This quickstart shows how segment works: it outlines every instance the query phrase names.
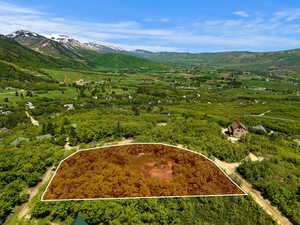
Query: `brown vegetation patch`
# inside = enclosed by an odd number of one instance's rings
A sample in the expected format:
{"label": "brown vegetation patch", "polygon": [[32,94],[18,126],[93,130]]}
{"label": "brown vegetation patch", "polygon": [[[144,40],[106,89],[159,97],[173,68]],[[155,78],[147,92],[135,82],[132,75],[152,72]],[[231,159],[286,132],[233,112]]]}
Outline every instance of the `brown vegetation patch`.
{"label": "brown vegetation patch", "polygon": [[139,197],[181,196],[216,195],[239,194],[244,194],[213,162],[198,154],[180,149],[176,147],[158,144],[129,144],[120,146],[113,146],[90,150],[80,151],[63,161],[43,197],[43,200],[76,199],[111,198]]}

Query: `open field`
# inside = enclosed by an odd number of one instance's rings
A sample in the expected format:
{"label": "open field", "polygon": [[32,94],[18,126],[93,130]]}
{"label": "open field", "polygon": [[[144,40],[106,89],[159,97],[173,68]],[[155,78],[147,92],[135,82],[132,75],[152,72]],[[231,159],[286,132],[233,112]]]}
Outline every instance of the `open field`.
{"label": "open field", "polygon": [[80,151],[63,161],[43,197],[43,200],[93,199],[98,198],[116,198],[139,197],[180,196],[234,195],[242,195],[245,193],[232,181],[211,161],[201,155],[171,146],[159,144],[131,144],[127,145],[115,146],[89,150]]}

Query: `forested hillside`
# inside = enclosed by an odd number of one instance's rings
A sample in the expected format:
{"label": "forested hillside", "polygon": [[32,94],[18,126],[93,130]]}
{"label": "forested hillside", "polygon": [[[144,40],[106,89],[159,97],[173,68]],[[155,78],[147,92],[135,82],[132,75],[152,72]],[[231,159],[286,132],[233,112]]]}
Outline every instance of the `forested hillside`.
{"label": "forested hillside", "polygon": [[65,67],[74,68],[82,68],[85,66],[76,61],[72,60],[55,59],[55,58],[44,55],[30,49],[21,45],[14,41],[4,36],[0,36],[0,58],[1,60],[20,65],[21,66],[26,67],[30,69],[35,68],[39,68],[43,67],[48,68],[61,68]]}
{"label": "forested hillside", "polygon": [[296,49],[292,50],[273,52],[256,53],[248,52],[231,52],[209,53],[201,53],[197,54],[187,53],[159,53],[143,54],[144,57],[157,61],[168,63],[174,63],[188,65],[194,65],[210,67],[225,68],[237,69],[246,70],[260,70],[267,71],[277,69],[297,71],[300,69],[300,50]]}
{"label": "forested hillside", "polygon": [[93,68],[128,68],[149,67],[159,67],[162,65],[161,64],[145,59],[125,54],[115,53],[100,53],[96,51],[80,48],[76,50],[78,51],[77,52],[89,61],[89,65]]}

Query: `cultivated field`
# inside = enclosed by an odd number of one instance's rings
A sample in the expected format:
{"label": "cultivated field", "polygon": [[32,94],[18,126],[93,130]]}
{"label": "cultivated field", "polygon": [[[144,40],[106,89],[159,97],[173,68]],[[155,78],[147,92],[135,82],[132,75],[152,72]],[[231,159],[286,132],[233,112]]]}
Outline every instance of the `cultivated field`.
{"label": "cultivated field", "polygon": [[245,193],[235,184],[211,161],[199,154],[171,146],[159,144],[130,144],[126,145],[113,146],[89,150],[80,151],[63,161],[60,165],[56,174],[47,189],[42,200],[94,199],[101,198],[155,197],[170,196],[196,196],[219,195],[240,195]]}

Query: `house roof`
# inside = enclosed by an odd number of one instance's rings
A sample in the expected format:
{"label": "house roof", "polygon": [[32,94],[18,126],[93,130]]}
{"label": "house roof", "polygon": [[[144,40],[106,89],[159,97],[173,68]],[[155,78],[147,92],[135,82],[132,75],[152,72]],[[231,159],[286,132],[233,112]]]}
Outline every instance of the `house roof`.
{"label": "house roof", "polygon": [[78,216],[74,222],[73,221],[72,225],[88,225],[85,221],[85,220]]}
{"label": "house roof", "polygon": [[231,127],[234,129],[240,128],[247,129],[245,125],[243,124],[238,120],[234,121],[231,125]]}

